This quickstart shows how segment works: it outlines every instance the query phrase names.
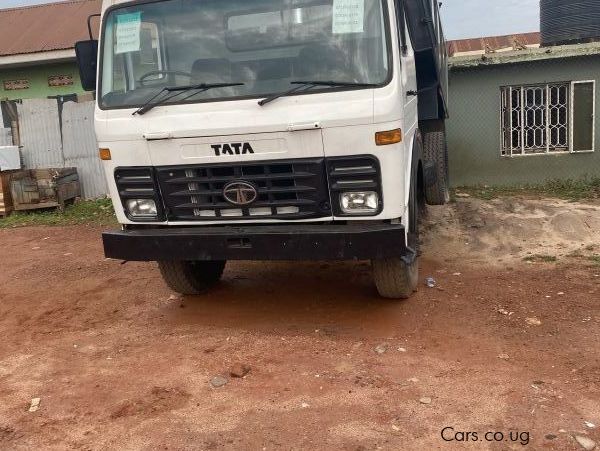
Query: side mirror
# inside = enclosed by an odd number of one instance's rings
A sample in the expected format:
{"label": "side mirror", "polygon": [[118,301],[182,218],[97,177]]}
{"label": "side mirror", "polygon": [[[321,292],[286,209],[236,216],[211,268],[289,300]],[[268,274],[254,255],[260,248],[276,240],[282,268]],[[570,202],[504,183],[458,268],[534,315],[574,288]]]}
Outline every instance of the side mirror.
{"label": "side mirror", "polygon": [[76,43],[75,46],[76,57],[79,68],[80,77],[83,89],[86,91],[94,91],[96,88],[97,72],[98,40],[89,40],[87,41],[81,41]]}

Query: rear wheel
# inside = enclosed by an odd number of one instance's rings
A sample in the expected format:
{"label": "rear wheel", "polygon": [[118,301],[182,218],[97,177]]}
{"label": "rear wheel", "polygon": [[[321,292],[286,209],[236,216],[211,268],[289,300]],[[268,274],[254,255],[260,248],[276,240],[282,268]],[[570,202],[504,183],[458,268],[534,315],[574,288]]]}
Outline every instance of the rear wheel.
{"label": "rear wheel", "polygon": [[419,277],[418,260],[417,255],[419,244],[419,196],[417,190],[417,175],[415,171],[411,185],[409,199],[407,241],[408,246],[415,252],[415,256],[412,262],[408,263],[403,259],[399,257],[375,260],[372,261],[373,275],[375,284],[379,293],[383,298],[394,299],[409,299],[417,289]]}
{"label": "rear wheel", "polygon": [[160,261],[158,265],[162,276],[167,285],[173,290],[184,295],[196,295],[204,292],[213,286],[221,279],[226,263],[225,261]]}
{"label": "rear wheel", "polygon": [[426,180],[425,187],[426,200],[429,205],[444,205],[450,201],[449,176],[449,161],[445,125],[444,121],[429,121],[421,124],[423,139],[423,156],[426,166],[431,165],[434,169],[433,174],[430,175],[430,180]]}

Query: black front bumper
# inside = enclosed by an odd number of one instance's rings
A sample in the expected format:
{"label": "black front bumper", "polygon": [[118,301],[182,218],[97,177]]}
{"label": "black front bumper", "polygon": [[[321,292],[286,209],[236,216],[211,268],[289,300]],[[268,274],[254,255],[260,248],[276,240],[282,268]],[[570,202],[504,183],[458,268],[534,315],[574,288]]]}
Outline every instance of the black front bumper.
{"label": "black front bumper", "polygon": [[363,224],[353,225],[313,225],[305,224],[238,227],[234,226],[210,227],[163,228],[117,231],[103,233],[103,240],[106,257],[129,261],[158,261],[181,260],[191,261],[232,260],[358,260],[379,259],[395,257],[404,259],[410,262],[415,258],[414,252],[405,245],[404,226],[389,224]]}

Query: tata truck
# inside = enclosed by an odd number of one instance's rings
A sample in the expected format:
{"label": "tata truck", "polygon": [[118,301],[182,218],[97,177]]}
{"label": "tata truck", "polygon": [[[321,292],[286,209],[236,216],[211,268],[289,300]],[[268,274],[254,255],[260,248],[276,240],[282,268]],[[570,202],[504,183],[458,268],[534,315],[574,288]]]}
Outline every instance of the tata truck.
{"label": "tata truck", "polygon": [[449,200],[445,121],[447,117],[447,56],[437,0],[105,0],[101,9],[99,38],[75,44],[83,88],[96,92],[95,129],[110,192],[121,229],[102,234],[106,257],[120,260],[157,262],[166,284],[175,291],[188,296],[204,292],[221,279],[227,261],[371,260],[374,283],[382,298],[408,299],[418,287],[419,219],[427,204],[443,204]]}

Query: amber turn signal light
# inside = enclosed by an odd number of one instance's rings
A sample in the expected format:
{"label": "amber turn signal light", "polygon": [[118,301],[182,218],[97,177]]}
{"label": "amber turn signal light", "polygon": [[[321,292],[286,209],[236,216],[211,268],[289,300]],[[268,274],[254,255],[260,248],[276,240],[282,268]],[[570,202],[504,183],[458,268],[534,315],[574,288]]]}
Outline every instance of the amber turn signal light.
{"label": "amber turn signal light", "polygon": [[101,160],[107,161],[112,159],[110,149],[104,148],[100,148],[99,151],[99,156]]}
{"label": "amber turn signal light", "polygon": [[399,143],[402,141],[402,133],[401,129],[396,129],[394,130],[378,132],[375,135],[376,146],[381,146]]}

